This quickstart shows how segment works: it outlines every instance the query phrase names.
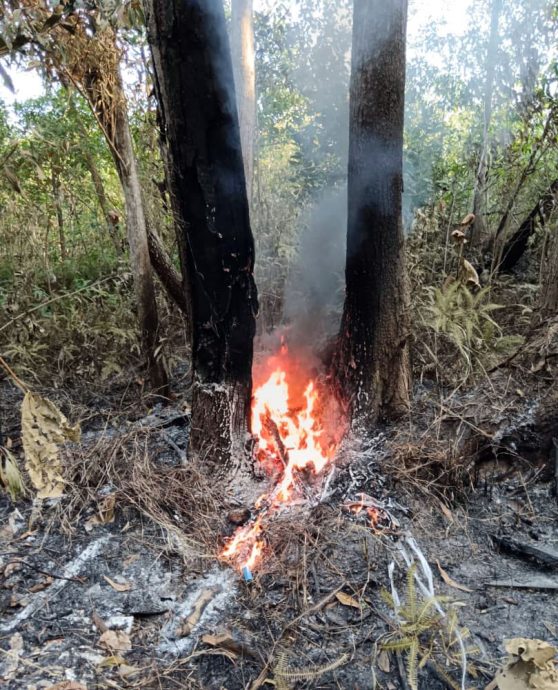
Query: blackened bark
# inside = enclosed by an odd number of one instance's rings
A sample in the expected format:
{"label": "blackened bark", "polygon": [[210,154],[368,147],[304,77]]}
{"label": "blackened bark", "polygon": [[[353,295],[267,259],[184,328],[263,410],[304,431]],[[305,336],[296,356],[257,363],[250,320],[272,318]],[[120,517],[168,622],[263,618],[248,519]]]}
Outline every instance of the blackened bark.
{"label": "blackened bark", "polygon": [[404,239],[402,227],[402,168],[407,0],[355,0],[354,11],[352,71],[350,97],[350,137],[348,183],[348,217],[345,302],[335,366],[342,392],[350,406],[353,423],[375,423],[378,419],[397,416],[407,409],[409,400],[408,292],[404,261]]}
{"label": "blackened bark", "polygon": [[244,458],[243,447],[249,427],[249,406],[251,395],[251,370],[257,306],[257,293],[253,277],[254,247],[250,224],[231,61],[222,0],[148,0],[147,7],[149,36],[154,64],[156,87],[161,108],[163,134],[168,152],[172,207],[181,229],[179,237],[191,305],[194,384],[190,453],[203,459],[210,470],[230,475],[239,469]]}
{"label": "blackened bark", "polygon": [[528,245],[528,241],[535,231],[538,225],[545,226],[556,206],[558,199],[558,180],[554,180],[538,202],[521,224],[518,229],[507,241],[502,251],[502,258],[500,264],[500,271],[505,273],[511,271],[516,265],[523,255]]}

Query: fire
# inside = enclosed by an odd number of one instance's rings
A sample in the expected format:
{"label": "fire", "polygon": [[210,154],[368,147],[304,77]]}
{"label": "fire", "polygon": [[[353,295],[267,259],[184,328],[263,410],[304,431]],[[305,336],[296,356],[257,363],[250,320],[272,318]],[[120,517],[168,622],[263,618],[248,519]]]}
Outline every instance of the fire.
{"label": "fire", "polygon": [[340,411],[335,400],[301,362],[291,358],[283,344],[279,354],[269,358],[265,365],[256,370],[251,415],[252,431],[257,440],[256,459],[275,484],[270,490],[259,498],[255,506],[256,517],[245,525],[238,528],[221,553],[222,558],[250,571],[259,563],[265,550],[264,521],[273,513],[287,506],[304,493],[310,479],[323,473],[332,461],[344,431]]}

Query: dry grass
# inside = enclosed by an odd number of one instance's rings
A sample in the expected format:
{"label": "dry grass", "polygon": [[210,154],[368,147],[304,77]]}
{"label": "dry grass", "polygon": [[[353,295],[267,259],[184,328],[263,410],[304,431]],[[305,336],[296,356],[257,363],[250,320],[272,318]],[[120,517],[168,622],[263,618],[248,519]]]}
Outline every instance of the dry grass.
{"label": "dry grass", "polygon": [[92,507],[101,521],[112,519],[112,505],[116,514],[131,508],[150,519],[165,530],[169,536],[170,546],[188,560],[194,558],[214,557],[224,527],[225,513],[223,506],[224,487],[213,481],[191,462],[186,466],[168,466],[154,458],[169,450],[159,443],[156,429],[136,429],[110,438],[105,434],[91,445],[78,447],[67,453],[65,474],[67,482],[65,498],[56,509],[54,518],[69,535],[76,524]]}

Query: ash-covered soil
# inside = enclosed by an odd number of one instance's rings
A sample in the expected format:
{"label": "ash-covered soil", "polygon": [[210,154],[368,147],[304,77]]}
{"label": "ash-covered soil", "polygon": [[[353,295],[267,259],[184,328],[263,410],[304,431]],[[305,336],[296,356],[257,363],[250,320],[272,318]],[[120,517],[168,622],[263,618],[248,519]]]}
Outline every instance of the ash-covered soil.
{"label": "ash-covered soil", "polygon": [[[97,422],[84,433],[84,450],[67,450],[75,484],[62,500],[40,506],[29,499],[13,505],[4,495],[0,500],[0,676],[5,690],[109,688],[196,688],[238,690],[245,688],[367,688],[409,689],[408,664],[414,635],[419,641],[419,687],[428,690],[461,687],[462,662],[461,641],[467,652],[467,688],[485,688],[503,660],[503,639],[519,637],[539,638],[558,645],[558,568],[508,550],[505,539],[558,552],[558,505],[550,484],[539,481],[542,473],[524,468],[500,473],[498,467],[485,465],[475,483],[455,501],[444,501],[441,493],[393,471],[393,434],[380,434],[366,443],[346,445],[339,454],[338,469],[327,488],[316,484],[314,501],[302,501],[278,515],[269,529],[266,558],[250,584],[216,557],[225,535],[234,528],[226,523],[229,506],[216,504],[209,491],[196,494],[185,489],[198,476],[182,464],[188,421],[183,407],[160,409],[121,426]],[[406,623],[393,609],[394,590],[405,608],[411,598],[417,602]],[[436,598],[429,605],[428,580],[430,573]],[[374,506],[374,526],[366,510]],[[416,561],[411,570],[404,558]],[[180,503],[181,486],[187,499]]]}

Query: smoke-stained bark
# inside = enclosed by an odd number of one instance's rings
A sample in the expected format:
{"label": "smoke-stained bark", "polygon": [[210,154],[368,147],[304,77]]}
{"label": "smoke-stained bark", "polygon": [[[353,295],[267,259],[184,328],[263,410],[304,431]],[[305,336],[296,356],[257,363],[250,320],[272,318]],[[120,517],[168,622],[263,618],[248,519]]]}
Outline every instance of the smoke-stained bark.
{"label": "smoke-stained bark", "polygon": [[342,392],[350,404],[353,422],[370,422],[395,416],[406,410],[409,403],[408,292],[404,260],[404,239],[402,227],[402,168],[407,0],[354,0],[352,69],[350,93],[350,132],[348,182],[348,215],[345,302],[335,366]]}
{"label": "smoke-stained bark", "polygon": [[551,230],[548,244],[542,260],[543,261],[541,273],[541,288],[539,298],[539,311],[540,315],[543,319],[558,314],[558,225],[555,223]]}
{"label": "smoke-stained bark", "polygon": [[250,224],[231,61],[223,8],[220,0],[151,0],[147,3],[148,27],[170,175],[172,207],[180,229],[179,238],[192,315],[192,350],[194,377],[190,452],[201,459],[215,472],[231,474],[238,470],[244,457],[243,446],[247,437],[251,391],[251,371],[257,295],[253,277],[254,247]]}
{"label": "smoke-stained bark", "polygon": [[231,9],[231,49],[240,131],[241,142],[248,198],[251,202],[254,165],[254,156],[256,124],[255,42],[253,20],[253,0],[232,0]]}

